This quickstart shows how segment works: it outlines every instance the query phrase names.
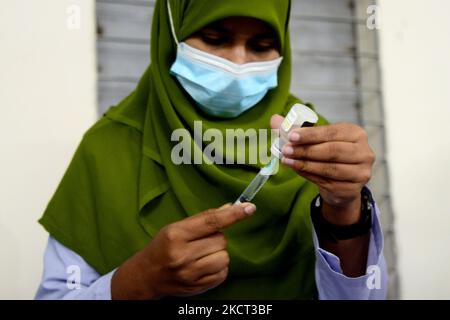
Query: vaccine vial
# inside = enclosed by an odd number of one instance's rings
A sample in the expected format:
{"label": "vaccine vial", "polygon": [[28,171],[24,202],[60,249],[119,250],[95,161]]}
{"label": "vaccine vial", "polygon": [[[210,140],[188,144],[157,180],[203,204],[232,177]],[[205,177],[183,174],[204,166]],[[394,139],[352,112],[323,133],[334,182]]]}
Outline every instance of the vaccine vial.
{"label": "vaccine vial", "polygon": [[318,121],[318,117],[316,113],[305,105],[299,104],[295,104],[290,110],[280,127],[280,136],[275,139],[271,147],[272,158],[268,165],[262,168],[235,202],[237,204],[251,201],[269,178],[272,175],[277,171],[279,159],[283,158],[281,151],[284,145],[288,143],[288,135],[293,129],[302,127],[313,126]]}
{"label": "vaccine vial", "polygon": [[279,131],[279,137],[276,138],[272,144],[271,149],[271,154],[279,159],[283,158],[282,152],[283,146],[289,142],[288,136],[290,132],[294,129],[302,127],[310,127],[317,123],[318,119],[318,115],[314,111],[308,107],[302,104],[296,103],[298,104],[294,104],[281,124]]}

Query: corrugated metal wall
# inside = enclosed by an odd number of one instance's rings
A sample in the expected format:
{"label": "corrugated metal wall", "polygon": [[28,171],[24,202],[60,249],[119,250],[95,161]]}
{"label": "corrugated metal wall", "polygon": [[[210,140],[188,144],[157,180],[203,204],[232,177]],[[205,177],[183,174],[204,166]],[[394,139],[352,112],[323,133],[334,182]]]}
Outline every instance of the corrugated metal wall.
{"label": "corrugated metal wall", "polygon": [[[386,150],[378,56],[377,33],[366,28],[367,6],[375,1],[368,0],[292,0],[291,34],[293,54],[293,67],[292,92],[306,101],[314,103],[318,110],[332,122],[348,121],[363,125],[368,132],[371,145],[377,156],[372,180],[370,184],[382,213],[383,226],[385,233],[385,253],[390,271],[390,280],[389,298],[398,298],[398,284],[393,223],[393,214],[391,206],[387,163],[385,158]],[[98,72],[99,114],[119,101],[133,90],[137,81],[149,63],[149,37],[154,0],[97,0],[98,38]]]}

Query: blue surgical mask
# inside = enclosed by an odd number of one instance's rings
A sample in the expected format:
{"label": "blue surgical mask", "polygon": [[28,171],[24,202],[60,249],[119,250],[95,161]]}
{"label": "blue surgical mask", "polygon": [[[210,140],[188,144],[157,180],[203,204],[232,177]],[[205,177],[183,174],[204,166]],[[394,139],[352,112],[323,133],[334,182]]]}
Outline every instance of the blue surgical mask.
{"label": "blue surgical mask", "polygon": [[269,90],[277,86],[277,73],[282,57],[270,61],[254,62],[239,65],[228,60],[192,47],[183,42],[178,44],[177,57],[170,70],[171,74],[175,75],[181,85],[198,104],[200,108],[207,114],[219,117],[228,118],[236,117],[257,104],[266,94]]}
{"label": "blue surgical mask", "polygon": [[209,115],[225,118],[234,118],[256,105],[267,93],[271,89],[277,87],[277,72],[282,60],[282,57],[273,60],[260,62],[253,62],[239,65],[218,56],[199,50],[188,45],[184,42],[179,43],[175,32],[169,0],[167,6],[172,36],[178,47],[176,59],[171,67],[170,71],[178,80],[187,93],[196,101],[199,108]]}

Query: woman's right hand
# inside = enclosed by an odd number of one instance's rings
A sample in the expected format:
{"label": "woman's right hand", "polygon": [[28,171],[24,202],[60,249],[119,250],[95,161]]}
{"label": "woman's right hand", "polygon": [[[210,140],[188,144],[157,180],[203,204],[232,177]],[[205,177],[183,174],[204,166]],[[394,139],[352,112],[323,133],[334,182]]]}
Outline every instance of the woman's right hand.
{"label": "woman's right hand", "polygon": [[226,279],[228,272],[229,258],[226,238],[220,230],[236,223],[252,215],[257,208],[251,203],[244,203],[239,205],[232,205],[228,204],[216,209],[209,209],[203,212],[168,225],[163,228],[148,245],[125,262],[114,274],[111,281],[111,291],[112,299],[157,299],[167,296],[190,296],[199,294],[217,286]]}

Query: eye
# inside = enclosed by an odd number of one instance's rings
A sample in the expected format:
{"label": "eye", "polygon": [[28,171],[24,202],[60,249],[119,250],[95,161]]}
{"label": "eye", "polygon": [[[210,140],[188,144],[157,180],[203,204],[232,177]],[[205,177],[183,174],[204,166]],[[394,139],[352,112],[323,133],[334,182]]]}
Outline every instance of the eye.
{"label": "eye", "polygon": [[276,50],[278,50],[278,46],[276,41],[272,39],[267,39],[269,40],[260,40],[250,41],[248,44],[249,48],[253,51],[257,53],[265,53],[275,49]]}
{"label": "eye", "polygon": [[207,44],[213,46],[219,46],[224,44],[228,42],[229,40],[230,39],[226,36],[220,34],[214,33],[201,33],[200,36],[201,40]]}

